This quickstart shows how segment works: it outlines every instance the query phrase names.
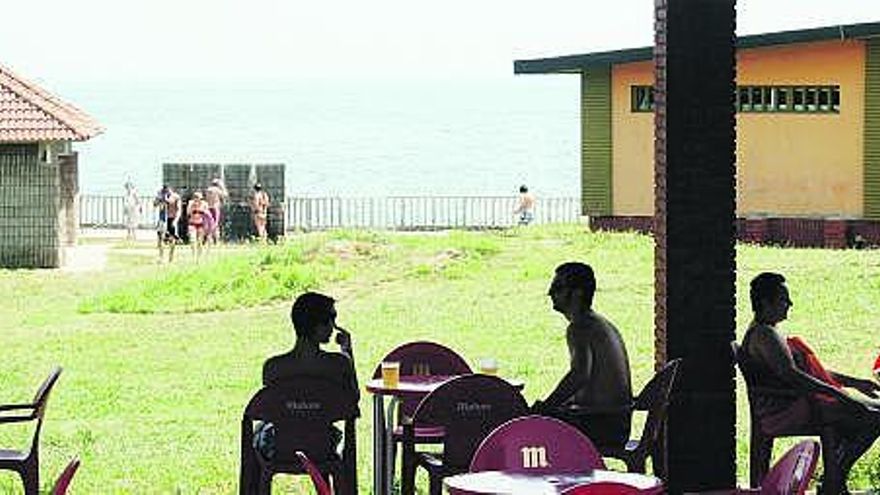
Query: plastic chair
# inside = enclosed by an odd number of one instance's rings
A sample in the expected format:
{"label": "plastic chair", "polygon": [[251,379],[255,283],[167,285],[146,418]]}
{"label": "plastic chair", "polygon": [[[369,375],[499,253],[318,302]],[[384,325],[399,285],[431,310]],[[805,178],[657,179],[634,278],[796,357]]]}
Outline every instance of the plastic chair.
{"label": "plastic chair", "polygon": [[633,410],[638,411],[646,411],[647,415],[640,438],[630,440],[623,446],[598,446],[603,456],[620,459],[624,461],[629,472],[645,473],[647,457],[651,456],[654,472],[662,477],[665,473],[665,467],[659,456],[662,449],[660,445],[660,437],[672,391],[681,361],[680,357],[669,362],[648,382],[634,401]]}
{"label": "plastic chair", "polygon": [[[824,461],[827,465],[834,461],[827,446],[833,444],[835,434],[833,429],[821,426],[818,422],[814,424],[792,424],[779,415],[769,416],[761,416],[757,406],[763,398],[776,397],[793,402],[806,395],[798,390],[788,389],[775,389],[757,386],[748,358],[741,350],[739,345],[735,341],[730,344],[735,360],[745,381],[749,403],[751,431],[750,438],[750,486],[754,487],[761,486],[770,466],[770,459],[775,438],[797,436],[819,436],[823,446]],[[818,417],[818,411],[808,411],[812,417]],[[813,404],[811,399],[807,404]]]}
{"label": "plastic chair", "polygon": [[80,461],[78,457],[73,458],[62,472],[56,481],[51,493],[53,495],[65,495],[80,465]]}
{"label": "plastic chair", "polygon": [[[428,374],[433,375],[462,375],[471,374],[472,370],[463,357],[449,348],[437,343],[426,341],[417,341],[404,344],[394,349],[385,356],[382,361],[395,361],[400,363],[400,375]],[[388,436],[386,441],[387,477],[390,483],[394,478],[397,444],[403,441],[403,431],[400,420],[411,417],[420,402],[419,398],[401,400],[394,398],[389,403],[386,418]],[[414,433],[414,441],[418,444],[437,444],[443,441],[444,430],[440,427],[429,425],[416,426]],[[373,378],[381,378],[381,362],[374,371]]]}
{"label": "plastic chair", "polygon": [[296,451],[296,455],[300,460],[304,468],[309,475],[316,489],[317,495],[332,495],[332,490],[318,468],[308,457],[303,451]]}
{"label": "plastic chair", "polygon": [[703,492],[703,495],[738,495],[750,494],[771,495],[804,495],[817,465],[820,451],[820,444],[814,440],[804,440],[795,445],[780,458],[767,475],[759,488],[739,488],[731,490],[726,490]]}
{"label": "plastic chair", "polygon": [[607,482],[598,482],[575,486],[562,492],[564,495],[635,495],[658,494],[663,493],[662,487],[657,489],[643,490],[623,483]]}
{"label": "plastic chair", "polygon": [[[0,424],[37,421],[29,451],[8,450],[0,449],[0,470],[9,470],[16,471],[22,479],[26,495],[37,495],[39,487],[39,438],[48,399],[51,391],[62,371],[62,367],[55,367],[37,391],[31,403],[25,404],[12,404],[0,405]],[[13,415],[5,415],[1,413],[23,411]]]}
{"label": "plastic chair", "polygon": [[532,415],[510,420],[492,431],[479,446],[470,464],[470,472],[487,471],[491,470],[537,474],[554,474],[570,472],[587,472],[594,469],[605,469],[605,464],[600,453],[589,439],[576,428],[560,420],[538,415]]}
{"label": "plastic chair", "polygon": [[[466,472],[477,446],[496,427],[509,420],[527,413],[528,407],[520,392],[504,380],[493,376],[476,374],[459,377],[448,381],[426,396],[420,403],[411,420],[404,422],[402,495],[413,495],[415,488],[416,467],[421,466],[428,471],[430,482],[430,495],[440,495],[443,477]],[[438,425],[445,429],[442,454],[415,451],[415,427],[422,424]]]}
{"label": "plastic chair", "polygon": [[[240,495],[267,494],[271,492],[272,477],[275,473],[308,474],[296,451],[302,451],[311,459],[322,474],[331,476],[335,493],[342,495],[357,494],[355,420],[359,415],[356,399],[337,382],[313,377],[298,377],[296,381],[282,386],[265,387],[256,393],[249,402],[243,415],[241,431]],[[275,430],[276,453],[272,458],[266,458],[253,447],[255,421],[271,423]],[[337,421],[344,421],[344,441],[342,454],[337,453],[331,434],[332,424]]]}

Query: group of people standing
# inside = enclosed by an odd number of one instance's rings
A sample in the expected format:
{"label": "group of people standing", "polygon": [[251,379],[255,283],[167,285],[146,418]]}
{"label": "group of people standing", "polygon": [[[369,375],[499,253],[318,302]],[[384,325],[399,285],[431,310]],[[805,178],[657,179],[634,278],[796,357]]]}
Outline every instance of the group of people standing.
{"label": "group of people standing", "polygon": [[[184,227],[196,258],[200,257],[204,246],[210,243],[217,244],[221,238],[223,204],[230,196],[221,178],[214,178],[205,190],[195,190],[185,204],[179,193],[166,184],[159,190],[153,200],[153,204],[157,212],[156,231],[160,262],[164,260],[166,245],[168,249],[168,262],[173,261],[175,246],[183,237]],[[250,199],[252,219],[258,237],[262,242],[268,238],[266,228],[270,198],[260,183],[256,183]],[[185,223],[180,224],[185,213]]]}

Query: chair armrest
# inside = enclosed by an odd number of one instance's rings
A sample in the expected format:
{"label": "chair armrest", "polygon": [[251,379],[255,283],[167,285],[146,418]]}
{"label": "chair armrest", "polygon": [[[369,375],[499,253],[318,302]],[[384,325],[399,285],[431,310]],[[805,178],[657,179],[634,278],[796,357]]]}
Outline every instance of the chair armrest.
{"label": "chair armrest", "polygon": [[575,417],[595,415],[598,414],[623,414],[632,411],[635,407],[635,400],[629,404],[616,406],[601,406],[597,407],[593,406],[589,407],[579,406],[569,407],[565,409],[565,412]]}
{"label": "chair armrest", "polygon": [[35,409],[35,404],[5,404],[0,406],[0,412],[18,410],[27,409],[31,409],[31,410]]}
{"label": "chair armrest", "polygon": [[34,420],[33,414],[28,416],[0,416],[0,424],[10,423],[27,422]]}
{"label": "chair armrest", "polygon": [[792,398],[796,398],[808,395],[808,393],[795,389],[783,389],[759,387],[747,387],[747,391],[748,395],[781,397]]}

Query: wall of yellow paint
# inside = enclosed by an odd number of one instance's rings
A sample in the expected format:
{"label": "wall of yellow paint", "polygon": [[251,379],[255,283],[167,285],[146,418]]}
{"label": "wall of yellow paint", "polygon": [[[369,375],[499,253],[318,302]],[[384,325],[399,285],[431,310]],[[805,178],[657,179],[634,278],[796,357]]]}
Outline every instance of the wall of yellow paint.
{"label": "wall of yellow paint", "polygon": [[[839,85],[841,90],[841,113],[741,113],[737,115],[738,215],[823,216],[862,216],[862,181],[864,101],[864,45],[862,41],[849,40],[811,43],[745,50],[738,55],[738,85]],[[631,85],[651,85],[653,80],[653,67],[651,61],[614,66],[612,74],[613,206],[615,215],[651,215],[653,211],[653,114],[631,112],[630,89]]]}
{"label": "wall of yellow paint", "polygon": [[654,202],[654,183],[653,170],[654,146],[653,142],[654,126],[653,113],[631,112],[631,86],[651,86],[654,79],[652,62],[629,63],[612,67],[612,88],[611,92],[612,104],[612,202],[614,215],[652,215]]}

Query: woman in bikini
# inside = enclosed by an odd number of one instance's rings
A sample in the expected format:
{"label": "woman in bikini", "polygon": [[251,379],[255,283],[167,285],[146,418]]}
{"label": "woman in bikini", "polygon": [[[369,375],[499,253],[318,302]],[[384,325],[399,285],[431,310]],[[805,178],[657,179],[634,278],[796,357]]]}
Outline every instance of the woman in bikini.
{"label": "woman in bikini", "polygon": [[213,219],[210,214],[207,202],[204,199],[201,191],[196,191],[188,204],[187,209],[189,232],[190,239],[193,241],[193,248],[197,258],[200,256],[202,247],[206,240]]}

